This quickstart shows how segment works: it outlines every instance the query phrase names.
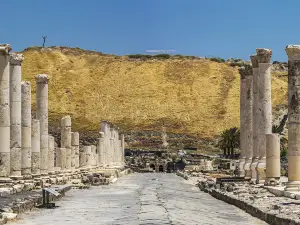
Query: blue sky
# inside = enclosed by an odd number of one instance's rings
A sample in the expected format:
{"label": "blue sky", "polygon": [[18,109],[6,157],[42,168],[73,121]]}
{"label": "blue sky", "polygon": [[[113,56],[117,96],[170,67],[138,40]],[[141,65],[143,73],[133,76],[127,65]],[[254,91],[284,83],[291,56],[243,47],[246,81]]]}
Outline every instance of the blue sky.
{"label": "blue sky", "polygon": [[249,1],[233,0],[46,0],[21,0],[7,1],[1,0],[0,43],[10,43],[14,51],[19,51],[30,46],[37,46],[42,44],[42,35],[48,35],[46,45],[51,45],[77,47],[119,55],[143,53],[147,50],[176,50],[176,54],[203,56],[218,56],[226,59],[230,57],[248,59],[251,54],[255,53],[255,47],[273,48],[273,60],[286,61],[287,59],[284,49],[287,44],[300,44],[300,21],[299,16],[300,0],[253,0]]}

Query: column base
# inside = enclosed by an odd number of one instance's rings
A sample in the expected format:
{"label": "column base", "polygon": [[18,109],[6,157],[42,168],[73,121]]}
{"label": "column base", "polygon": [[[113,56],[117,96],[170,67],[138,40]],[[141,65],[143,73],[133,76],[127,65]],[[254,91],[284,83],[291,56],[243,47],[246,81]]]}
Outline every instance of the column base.
{"label": "column base", "polygon": [[288,181],[284,190],[287,191],[291,191],[296,192],[300,191],[300,181]]}
{"label": "column base", "polygon": [[256,167],[257,167],[258,162],[258,158],[254,158],[250,166],[251,174],[251,183],[256,183],[257,175]]}
{"label": "column base", "polygon": [[257,173],[256,182],[258,184],[263,184],[265,182],[266,176],[266,159],[264,158],[265,159],[260,159],[257,165],[256,169]]}
{"label": "column base", "polygon": [[246,161],[244,165],[245,177],[245,179],[250,179],[251,177],[251,167],[252,159],[246,159]]}
{"label": "column base", "polygon": [[14,175],[10,176],[10,179],[15,180],[22,180],[23,178],[23,176],[17,175]]}
{"label": "column base", "polygon": [[274,178],[276,177],[269,178],[268,176],[265,180],[265,181],[264,185],[267,186],[276,186],[280,184],[280,177]]}

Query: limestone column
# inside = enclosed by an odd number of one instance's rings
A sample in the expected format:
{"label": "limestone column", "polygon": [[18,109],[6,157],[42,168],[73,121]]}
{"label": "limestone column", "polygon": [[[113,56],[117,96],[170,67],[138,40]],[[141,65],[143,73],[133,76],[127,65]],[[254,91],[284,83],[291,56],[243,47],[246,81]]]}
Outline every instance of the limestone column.
{"label": "limestone column", "polygon": [[41,164],[40,170],[42,175],[47,175],[48,173],[48,141],[48,84],[49,78],[48,80],[48,75],[44,74],[40,74],[36,76],[36,117],[40,122],[40,127],[41,153],[40,151],[41,156],[40,160]]}
{"label": "limestone column", "polygon": [[49,135],[48,138],[48,173],[51,174],[55,174],[54,167],[54,160],[55,144],[54,146],[55,141],[53,136]]}
{"label": "limestone column", "polygon": [[21,85],[21,115],[22,113],[21,120],[21,133],[22,141],[21,139],[22,152],[21,173],[24,177],[28,177],[31,176],[31,121],[32,123],[31,118],[32,118],[31,113],[31,86],[30,82],[22,82]]}
{"label": "limestone column", "polygon": [[83,151],[85,152],[86,156],[86,165],[87,167],[91,167],[93,163],[92,160],[92,155],[91,146],[83,146]]}
{"label": "limestone column", "polygon": [[110,162],[109,167],[113,167],[115,163],[114,160],[114,136],[113,127],[114,126],[110,125],[110,131],[109,129],[110,139],[110,145],[109,150],[110,158]]}
{"label": "limestone column", "polygon": [[62,169],[60,170],[65,170],[66,168],[66,148],[56,148],[56,161],[57,159],[56,163],[57,167],[59,167]]}
{"label": "limestone column", "polygon": [[97,150],[95,145],[91,145],[91,151],[92,155],[91,153],[92,159],[92,166],[96,166],[97,164]]}
{"label": "limestone column", "polygon": [[79,151],[79,167],[82,168],[87,166],[87,156],[86,151],[85,153],[83,146]]}
{"label": "limestone column", "polygon": [[76,151],[75,147],[72,142],[73,140],[73,131],[71,134],[71,169],[74,170],[75,170],[75,159],[76,161],[75,152]]}
{"label": "limestone column", "polygon": [[68,116],[64,116],[61,120],[61,147],[66,149],[66,169],[69,170],[71,169],[71,136],[72,138],[71,131],[71,118],[68,114]]}
{"label": "limestone column", "polygon": [[75,167],[76,169],[79,168],[79,133],[77,132],[72,132],[71,135],[71,142],[73,149],[74,147],[75,161]]}
{"label": "limestone column", "polygon": [[239,69],[240,77],[240,150],[241,148],[239,163],[240,176],[244,176],[245,175],[244,164],[245,166],[246,154],[246,135],[245,116],[245,112],[246,92],[246,85],[245,68],[243,67]]}
{"label": "limestone column", "polygon": [[100,166],[104,167],[105,166],[105,162],[104,147],[104,133],[102,132],[98,133],[100,134],[100,138],[98,140],[98,146],[96,146],[100,149],[98,151],[99,157],[99,162]]}
{"label": "limestone column", "polygon": [[279,184],[280,176],[280,169],[281,171],[280,164],[280,139],[279,134],[267,134],[266,137],[266,176],[265,185],[274,185]]}
{"label": "limestone column", "polygon": [[288,182],[285,190],[292,191],[299,191],[300,187],[300,94],[299,96],[300,90],[300,45],[288,45],[286,48],[286,52],[288,56],[288,123],[289,121],[288,128]]}
{"label": "limestone column", "polygon": [[257,49],[257,54],[259,66],[258,87],[259,87],[258,96],[258,109],[259,113],[257,115],[258,122],[257,125],[258,145],[259,159],[256,170],[257,170],[257,183],[264,183],[266,175],[265,173],[266,165],[266,134],[272,134],[272,115],[271,92],[271,77],[270,70],[271,64],[270,62],[272,54],[272,50],[268,49]]}
{"label": "limestone column", "polygon": [[256,169],[258,162],[259,157],[258,138],[257,132],[258,122],[257,118],[258,118],[257,114],[259,113],[258,108],[258,82],[259,70],[258,59],[257,55],[254,55],[250,56],[252,64],[253,74],[253,109],[252,107],[253,113],[253,153],[251,167],[250,165],[251,171],[251,179],[252,183],[256,183],[257,173]]}
{"label": "limestone column", "polygon": [[8,177],[10,174],[10,110],[9,87],[9,51],[11,50],[10,45],[6,44],[1,44],[0,47],[0,159],[2,163],[0,165],[0,177]]}
{"label": "limestone column", "polygon": [[245,118],[245,131],[246,129],[245,136],[245,149],[246,161],[244,166],[245,174],[245,178],[251,178],[251,166],[253,154],[253,73],[252,66],[250,65],[245,65],[246,90],[245,103],[244,120]]}
{"label": "limestone column", "polygon": [[32,156],[31,160],[32,166],[31,164],[32,172],[32,176],[39,176],[40,174],[40,124],[39,120],[34,119],[32,120],[31,131],[31,144]]}
{"label": "limestone column", "polygon": [[11,174],[11,178],[21,177],[21,157],[22,159],[21,150],[21,75],[22,77],[21,70],[21,64],[25,57],[21,54],[12,53],[10,56],[10,85],[9,89],[10,105],[10,142]]}
{"label": "limestone column", "polygon": [[124,165],[125,155],[125,135],[123,134],[121,134],[121,159],[122,165]]}
{"label": "limestone column", "polygon": [[102,121],[101,123],[100,134],[100,139],[101,137],[101,133],[103,133],[103,166],[104,168],[108,167],[109,163],[109,147],[110,137],[108,133],[109,131],[108,123],[106,121]]}

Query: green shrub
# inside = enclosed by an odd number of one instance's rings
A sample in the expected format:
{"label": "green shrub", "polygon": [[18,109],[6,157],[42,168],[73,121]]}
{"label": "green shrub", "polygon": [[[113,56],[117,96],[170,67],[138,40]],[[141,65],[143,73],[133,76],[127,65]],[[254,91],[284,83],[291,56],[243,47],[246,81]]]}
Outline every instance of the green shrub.
{"label": "green shrub", "polygon": [[165,59],[169,59],[171,56],[168,54],[156,54],[158,55],[153,55],[153,58]]}
{"label": "green shrub", "polygon": [[130,58],[135,59],[144,59],[142,60],[147,59],[153,58],[152,57],[152,55],[137,54],[132,54],[134,55],[126,55]]}
{"label": "green shrub", "polygon": [[224,59],[217,57],[212,57],[214,58],[210,58],[209,57],[210,61],[221,63],[224,63],[226,61]]}

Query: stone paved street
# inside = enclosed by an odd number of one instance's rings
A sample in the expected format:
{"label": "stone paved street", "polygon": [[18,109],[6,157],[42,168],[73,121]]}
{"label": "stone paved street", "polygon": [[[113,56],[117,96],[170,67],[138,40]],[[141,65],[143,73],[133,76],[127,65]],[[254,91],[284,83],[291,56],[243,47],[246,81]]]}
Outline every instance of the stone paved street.
{"label": "stone paved street", "polygon": [[218,200],[203,192],[190,184],[190,181],[186,181],[174,174],[161,174],[157,173],[149,174],[144,173],[140,174],[133,174],[120,178],[114,185],[94,187],[89,190],[73,190],[67,193],[67,196],[57,203],[60,207],[55,209],[42,210],[38,209],[33,212],[29,212],[23,215],[21,219],[11,224],[34,225],[91,225],[95,224],[100,225],[133,225],[144,224],[161,225],[165,224],[182,225],[227,225],[225,224],[236,225],[240,224],[247,225],[261,225],[266,224],[235,207]]}

